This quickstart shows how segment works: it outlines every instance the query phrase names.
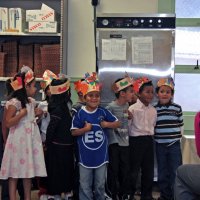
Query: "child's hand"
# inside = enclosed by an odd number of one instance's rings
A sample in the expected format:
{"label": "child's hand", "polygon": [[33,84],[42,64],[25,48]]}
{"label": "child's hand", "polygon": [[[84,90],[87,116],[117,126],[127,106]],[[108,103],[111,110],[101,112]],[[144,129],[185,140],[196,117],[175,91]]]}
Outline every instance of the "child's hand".
{"label": "child's hand", "polygon": [[43,110],[39,108],[35,108],[35,116],[39,117],[40,118],[41,118],[43,114]]}
{"label": "child's hand", "polygon": [[85,122],[85,124],[84,128],[86,132],[90,131],[92,128],[92,124],[87,122]]}
{"label": "child's hand", "polygon": [[20,116],[23,117],[27,115],[27,109],[26,108],[22,108],[19,112]]}
{"label": "child's hand", "polygon": [[101,121],[100,124],[102,128],[106,128],[108,126],[108,122],[104,121]]}
{"label": "child's hand", "polygon": [[133,113],[131,113],[128,109],[128,120],[131,120],[133,117]]}

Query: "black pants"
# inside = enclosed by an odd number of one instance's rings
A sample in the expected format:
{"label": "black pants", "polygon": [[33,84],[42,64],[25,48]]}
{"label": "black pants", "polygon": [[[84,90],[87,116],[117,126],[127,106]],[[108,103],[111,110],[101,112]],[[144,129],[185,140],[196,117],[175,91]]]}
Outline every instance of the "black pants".
{"label": "black pants", "polygon": [[108,182],[108,187],[112,195],[117,195],[119,192],[121,195],[125,194],[129,194],[130,190],[130,187],[128,187],[129,179],[128,181],[129,173],[130,162],[129,151],[130,151],[129,146],[120,146],[117,144],[112,144],[110,145],[109,146],[109,156],[108,173],[107,178],[108,176],[107,184]]}
{"label": "black pants", "polygon": [[152,191],[154,172],[154,157],[153,138],[150,136],[138,136],[136,137],[130,137],[129,143],[130,145],[130,152],[131,172],[131,182],[132,192],[134,195],[136,188],[136,184],[138,175],[141,169],[141,198],[142,200],[149,199],[152,197]]}

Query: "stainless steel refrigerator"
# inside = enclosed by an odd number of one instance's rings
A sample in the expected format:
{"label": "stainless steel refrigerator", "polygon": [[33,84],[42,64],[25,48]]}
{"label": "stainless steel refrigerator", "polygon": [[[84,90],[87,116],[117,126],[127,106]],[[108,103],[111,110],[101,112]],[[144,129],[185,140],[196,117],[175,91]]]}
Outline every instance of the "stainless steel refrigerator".
{"label": "stainless steel refrigerator", "polygon": [[107,104],[115,98],[111,88],[112,83],[118,78],[123,78],[126,71],[131,76],[135,78],[143,76],[150,78],[153,82],[154,85],[158,79],[162,77],[174,77],[174,51],[175,43],[174,45],[175,37],[175,15],[171,14],[103,14],[97,16],[96,27],[97,65],[97,69],[99,76],[99,78],[103,85],[102,94],[102,105]]}

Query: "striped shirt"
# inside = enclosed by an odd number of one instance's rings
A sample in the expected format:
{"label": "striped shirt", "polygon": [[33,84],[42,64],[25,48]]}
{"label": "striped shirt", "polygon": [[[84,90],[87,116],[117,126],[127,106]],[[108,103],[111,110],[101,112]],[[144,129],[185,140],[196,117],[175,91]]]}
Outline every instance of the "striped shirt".
{"label": "striped shirt", "polygon": [[178,140],[182,137],[181,130],[181,129],[183,125],[183,119],[182,110],[181,106],[172,102],[168,103],[170,104],[163,105],[159,104],[155,105],[155,107],[157,111],[157,120],[155,128],[155,133],[154,138],[155,136],[155,141],[159,143],[169,143],[174,142]]}

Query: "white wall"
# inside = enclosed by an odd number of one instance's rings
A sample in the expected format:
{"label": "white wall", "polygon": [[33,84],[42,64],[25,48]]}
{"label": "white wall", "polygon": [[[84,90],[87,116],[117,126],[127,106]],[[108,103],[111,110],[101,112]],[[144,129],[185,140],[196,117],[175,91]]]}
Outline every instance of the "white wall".
{"label": "white wall", "polygon": [[[93,15],[93,7],[91,4],[91,0],[68,0],[68,49],[67,74],[71,77],[82,77],[86,72],[90,72],[95,71],[95,55],[94,38]],[[157,13],[158,8],[158,0],[99,0],[100,4],[97,7],[97,13]]]}

